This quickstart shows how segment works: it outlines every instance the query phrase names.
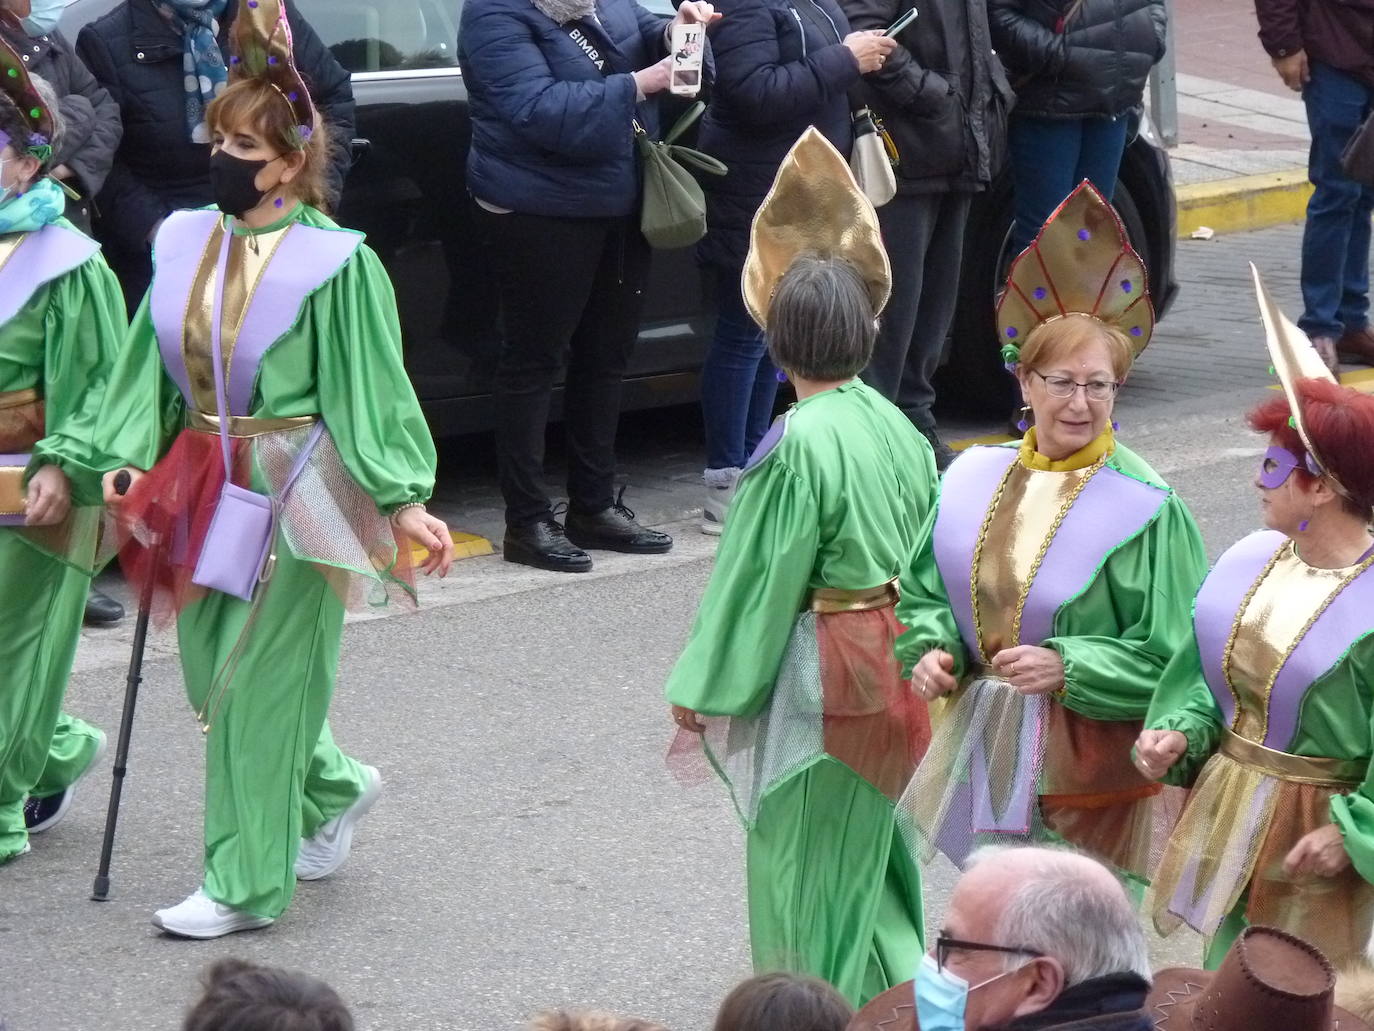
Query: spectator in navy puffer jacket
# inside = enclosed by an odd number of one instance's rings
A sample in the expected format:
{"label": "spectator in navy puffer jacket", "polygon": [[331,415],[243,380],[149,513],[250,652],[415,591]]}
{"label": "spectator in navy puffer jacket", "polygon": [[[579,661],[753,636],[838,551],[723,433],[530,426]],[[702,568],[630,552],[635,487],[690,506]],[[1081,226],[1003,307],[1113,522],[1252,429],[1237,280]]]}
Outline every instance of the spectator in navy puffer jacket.
{"label": "spectator in navy puffer jacket", "polygon": [[[672,548],[670,536],[640,526],[613,494],[614,450],[622,381],[638,329],[649,262],[649,248],[638,228],[640,181],[632,123],[656,132],[655,95],[668,88],[667,18],[649,12],[633,0],[467,0],[462,12],[458,55],[468,93],[473,135],[466,173],[484,246],[497,275],[504,339],[495,385],[497,451],[507,526],[503,551],[505,559],[555,571],[581,572],[592,567],[584,548],[659,554]],[[544,437],[551,396],[566,350],[569,354],[563,407],[568,443],[568,515],[559,525],[543,486]],[[686,0],[676,20],[707,23],[716,16],[709,2]]]}
{"label": "spectator in navy puffer jacket", "polygon": [[722,21],[711,37],[716,77],[712,101],[702,123],[697,146],[723,161],[729,169],[724,178],[706,177],[708,233],[697,254],[716,286],[717,326],[702,369],[702,400],[707,452],[703,533],[719,534],[739,473],[768,427],[778,384],[761,332],[742,305],[741,278],[752,220],[772,183],[782,159],[808,126],[814,125],[847,157],[852,145],[851,105],[846,93],[864,74],[878,69],[896,43],[877,32],[850,32],[848,21],[835,0],[719,0]]}

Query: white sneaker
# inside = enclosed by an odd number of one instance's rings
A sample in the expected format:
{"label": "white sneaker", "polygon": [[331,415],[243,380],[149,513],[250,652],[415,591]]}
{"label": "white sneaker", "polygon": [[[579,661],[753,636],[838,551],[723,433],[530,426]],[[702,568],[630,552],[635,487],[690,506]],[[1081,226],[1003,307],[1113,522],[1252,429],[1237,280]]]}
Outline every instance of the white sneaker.
{"label": "white sneaker", "polygon": [[213,939],[235,932],[266,927],[273,923],[273,919],[256,916],[219,903],[205,894],[203,888],[198,888],[192,895],[176,906],[156,911],[152,920],[153,925],[170,934],[191,939]]}
{"label": "white sneaker", "polygon": [[301,880],[317,880],[327,877],[337,871],[349,857],[353,834],[357,823],[372,807],[380,796],[383,784],[379,771],[372,766],[362,766],[368,780],[362,793],[352,805],[338,816],[325,823],[312,837],[302,840],[295,864],[295,876]]}
{"label": "white sneaker", "polygon": [[721,534],[729,508],[734,496],[740,469],[728,469],[724,470],[706,470],[706,491],[701,528],[703,534],[716,536]]}

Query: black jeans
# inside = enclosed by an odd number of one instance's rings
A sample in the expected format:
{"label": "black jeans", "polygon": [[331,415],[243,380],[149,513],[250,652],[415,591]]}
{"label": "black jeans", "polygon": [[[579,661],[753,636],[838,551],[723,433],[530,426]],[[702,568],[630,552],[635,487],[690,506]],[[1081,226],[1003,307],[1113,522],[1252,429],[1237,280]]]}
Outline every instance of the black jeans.
{"label": "black jeans", "polygon": [[865,382],[897,405],[919,429],[931,430],[935,424],[931,410],[935,397],[932,381],[956,310],[964,230],[972,198],[970,193],[899,194],[877,212],[892,271],[892,295],[882,315],[873,357],[861,376]]}
{"label": "black jeans", "polygon": [[497,454],[508,527],[526,526],[552,514],[543,483],[544,442],[552,392],[566,360],[564,414],[568,453],[569,507],[583,513],[596,513],[613,505],[614,449],[620,409],[622,382],[638,332],[651,253],[633,218],[572,218],[493,213],[479,207],[476,216],[498,279],[503,339],[495,386]]}

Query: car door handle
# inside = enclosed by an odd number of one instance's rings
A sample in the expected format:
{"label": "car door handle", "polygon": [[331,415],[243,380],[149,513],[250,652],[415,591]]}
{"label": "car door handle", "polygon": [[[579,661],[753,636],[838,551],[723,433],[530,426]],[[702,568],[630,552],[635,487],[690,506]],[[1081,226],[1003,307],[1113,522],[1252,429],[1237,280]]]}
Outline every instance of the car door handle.
{"label": "car door handle", "polygon": [[372,144],[370,139],[364,138],[355,138],[351,140],[350,146],[351,166],[355,166],[370,152]]}

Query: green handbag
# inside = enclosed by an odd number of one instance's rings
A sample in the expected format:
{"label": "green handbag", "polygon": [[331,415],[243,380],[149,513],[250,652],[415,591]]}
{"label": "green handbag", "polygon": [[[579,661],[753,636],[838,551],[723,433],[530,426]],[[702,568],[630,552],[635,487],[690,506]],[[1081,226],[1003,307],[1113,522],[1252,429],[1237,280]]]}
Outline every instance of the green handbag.
{"label": "green handbag", "polygon": [[682,115],[661,141],[653,141],[638,122],[634,123],[635,143],[643,164],[643,197],[641,215],[641,231],[651,246],[660,249],[682,248],[694,244],[706,234],[705,198],[702,188],[686,166],[714,175],[724,175],[728,169],[723,163],[705,153],[673,143],[702,115],[706,104],[698,102]]}

